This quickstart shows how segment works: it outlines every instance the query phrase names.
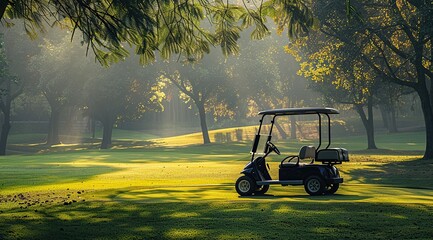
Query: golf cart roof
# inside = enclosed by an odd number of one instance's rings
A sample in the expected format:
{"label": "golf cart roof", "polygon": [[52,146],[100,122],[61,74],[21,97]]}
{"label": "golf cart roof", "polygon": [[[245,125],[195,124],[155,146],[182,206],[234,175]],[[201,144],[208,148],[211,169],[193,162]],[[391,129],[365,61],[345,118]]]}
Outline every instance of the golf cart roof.
{"label": "golf cart roof", "polygon": [[339,111],[333,108],[317,107],[307,107],[305,108],[294,108],[274,109],[261,111],[260,110],[259,115],[295,115],[314,114],[339,114]]}

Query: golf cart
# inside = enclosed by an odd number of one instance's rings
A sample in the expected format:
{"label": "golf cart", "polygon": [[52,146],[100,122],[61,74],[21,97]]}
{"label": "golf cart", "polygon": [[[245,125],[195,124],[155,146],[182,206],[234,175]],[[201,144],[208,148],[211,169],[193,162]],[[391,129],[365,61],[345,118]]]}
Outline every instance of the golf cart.
{"label": "golf cart", "polygon": [[[270,185],[276,184],[284,186],[293,185],[304,185],[305,190],[308,194],[313,195],[332,194],[336,192],[343,180],[340,176],[339,171],[334,165],[349,161],[348,152],[345,148],[330,148],[331,142],[331,127],[330,114],[339,114],[338,110],[331,108],[288,108],[268,110],[259,112],[262,115],[257,133],[255,137],[251,153],[252,155],[251,161],[246,165],[241,173],[243,176],[239,177],[235,185],[236,190],[240,196],[260,195],[265,194],[268,190]],[[266,162],[266,158],[272,151],[279,155],[280,151],[271,141],[273,128],[277,117],[286,116],[292,115],[318,115],[319,125],[318,131],[319,139],[318,147],[312,146],[305,146],[301,147],[298,155],[292,156],[288,156],[282,159],[279,165],[279,180],[273,180],[268,172],[269,166]],[[328,143],[325,148],[322,145],[322,117],[326,116],[328,123]],[[268,133],[262,135],[264,120],[267,117],[271,119]],[[259,152],[259,143],[263,143],[264,147],[263,152]],[[301,160],[307,159],[309,163],[302,163]],[[316,161],[321,164],[315,164]]]}

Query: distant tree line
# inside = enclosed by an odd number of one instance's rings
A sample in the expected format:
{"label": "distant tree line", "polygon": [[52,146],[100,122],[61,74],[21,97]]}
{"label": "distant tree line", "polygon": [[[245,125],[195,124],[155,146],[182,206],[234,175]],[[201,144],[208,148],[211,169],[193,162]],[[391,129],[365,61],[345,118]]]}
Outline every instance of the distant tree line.
{"label": "distant tree line", "polygon": [[[50,115],[47,138],[47,145],[60,144],[59,130],[61,113],[71,107],[81,110],[85,115],[101,123],[103,129],[102,148],[108,148],[111,144],[112,127],[123,122],[141,119],[147,111],[164,111],[163,107],[169,101],[174,101],[173,97],[178,98],[184,108],[190,105],[198,114],[205,144],[210,142],[207,124],[207,120],[222,119],[242,120],[253,112],[266,108],[299,106],[303,90],[307,91],[303,79],[295,75],[295,62],[283,52],[281,38],[268,37],[265,44],[257,42],[253,47],[247,41],[240,43],[245,49],[245,55],[225,59],[223,55],[214,51],[200,60],[191,58],[179,61],[175,58],[170,61],[159,61],[144,67],[140,66],[132,56],[107,68],[103,67],[81,54],[83,49],[79,41],[70,42],[67,33],[53,29],[36,41],[30,42],[18,31],[11,29],[7,31],[8,40],[4,46],[10,47],[9,56],[13,66],[22,68],[19,78],[24,90],[24,95],[20,98],[22,102],[32,101],[39,104],[38,109],[43,109],[43,105],[47,105],[47,110]],[[32,48],[32,55],[25,53],[19,54],[18,48]],[[28,58],[24,68],[20,58]],[[194,119],[194,111],[190,111],[189,119]]]}

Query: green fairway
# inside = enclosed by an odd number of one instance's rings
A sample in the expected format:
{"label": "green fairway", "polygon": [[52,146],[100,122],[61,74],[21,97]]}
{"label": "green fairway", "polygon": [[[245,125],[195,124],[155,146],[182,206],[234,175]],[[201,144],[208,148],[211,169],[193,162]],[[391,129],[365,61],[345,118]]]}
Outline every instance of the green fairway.
{"label": "green fairway", "polygon": [[[359,137],[336,139],[336,146],[346,144],[345,148],[357,150],[351,155],[351,162],[338,166],[345,181],[335,195],[310,197],[301,186],[272,186],[266,196],[239,197],[234,188],[234,183],[243,167],[249,160],[250,141],[196,145],[197,134],[160,139],[151,135],[131,141],[124,132],[117,146],[110,150],[99,150],[91,145],[60,145],[36,154],[13,155],[0,158],[0,239],[212,239],[416,239],[432,239],[431,220],[433,216],[433,160],[420,160],[423,134],[409,133],[377,136],[385,144],[377,144],[386,150],[364,151]],[[277,178],[278,164],[282,157],[273,156],[269,159],[272,177]],[[296,152],[300,143],[287,145],[277,142],[284,154]],[[32,149],[30,145],[20,147]]]}

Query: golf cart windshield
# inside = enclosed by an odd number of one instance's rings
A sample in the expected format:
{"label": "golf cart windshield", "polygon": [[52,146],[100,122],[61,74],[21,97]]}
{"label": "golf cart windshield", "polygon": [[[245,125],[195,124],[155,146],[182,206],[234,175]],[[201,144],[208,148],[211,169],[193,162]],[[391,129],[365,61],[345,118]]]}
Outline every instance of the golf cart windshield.
{"label": "golf cart windshield", "polygon": [[328,145],[325,147],[328,148],[331,144],[330,121],[329,114],[339,114],[339,111],[333,108],[326,108],[311,107],[307,108],[293,108],[275,109],[267,110],[259,112],[259,115],[262,115],[257,133],[254,140],[253,146],[251,151],[253,160],[256,154],[262,154],[268,152],[268,146],[266,143],[272,139],[272,133],[274,125],[276,122],[275,118],[279,116],[300,115],[317,115],[319,122],[319,144],[317,148],[318,150],[321,146],[322,142],[321,140],[322,136],[322,115],[326,116],[328,120]]}

